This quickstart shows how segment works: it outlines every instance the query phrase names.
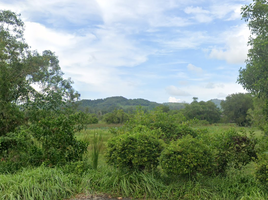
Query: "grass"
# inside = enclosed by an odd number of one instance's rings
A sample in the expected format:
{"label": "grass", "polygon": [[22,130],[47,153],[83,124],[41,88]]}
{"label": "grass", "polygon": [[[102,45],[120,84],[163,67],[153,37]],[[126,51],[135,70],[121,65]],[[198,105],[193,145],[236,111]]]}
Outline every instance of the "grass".
{"label": "grass", "polygon": [[[102,193],[109,194],[115,197],[123,196],[124,197],[131,197],[135,199],[189,199],[236,200],[236,199],[245,200],[260,200],[268,199],[268,193],[255,179],[254,175],[255,165],[251,163],[241,170],[230,169],[225,176],[221,176],[209,177],[200,175],[193,179],[189,179],[175,176],[169,177],[158,172],[137,172],[119,171],[107,165],[103,156],[105,148],[105,144],[112,135],[107,128],[98,128],[96,129],[88,129],[76,134],[77,139],[90,142],[90,144],[82,162],[69,164],[73,167],[53,168],[47,168],[42,166],[37,168],[27,168],[14,174],[0,175],[0,199],[8,199],[12,200],[19,199],[27,200],[66,199],[79,193],[87,193],[91,194],[98,193]],[[90,165],[93,165],[92,158],[92,152],[94,152],[94,136],[96,140],[96,135],[102,135],[103,147],[99,149],[98,167],[95,171]],[[228,130],[231,126],[221,125],[213,125],[211,126],[205,126],[200,128],[207,128],[210,135]],[[260,131],[250,128],[244,128],[248,132],[252,130],[256,131],[256,137],[263,137]],[[239,132],[242,128],[234,126]],[[83,163],[91,163],[87,166]]]}
{"label": "grass", "polygon": [[92,163],[93,169],[95,169],[96,171],[98,164],[99,156],[101,152],[103,144],[102,137],[102,135],[100,134],[94,133],[92,147],[92,154],[91,152]]}
{"label": "grass", "polygon": [[15,174],[0,175],[0,199],[7,200],[13,200],[17,199],[26,200],[48,200],[61,199],[69,197],[74,194],[82,191],[80,186],[81,180],[71,174],[65,174],[60,170],[43,167],[37,167],[39,168],[31,169],[29,168]]}

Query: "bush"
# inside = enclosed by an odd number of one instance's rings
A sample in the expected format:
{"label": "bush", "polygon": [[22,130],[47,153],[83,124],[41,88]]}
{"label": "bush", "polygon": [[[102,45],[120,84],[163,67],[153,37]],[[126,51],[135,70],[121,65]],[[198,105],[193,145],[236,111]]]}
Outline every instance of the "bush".
{"label": "bush", "polygon": [[257,141],[254,137],[248,137],[245,132],[242,135],[233,129],[230,129],[230,130],[219,135],[213,143],[215,149],[217,150],[216,163],[217,166],[216,171],[217,174],[221,173],[225,173],[226,170],[228,166],[232,166],[235,168],[239,169],[247,164],[257,157],[257,152],[255,148]]}
{"label": "bush", "polygon": [[151,130],[154,130],[158,137],[168,143],[169,142],[173,140],[177,140],[179,138],[188,134],[192,135],[193,137],[197,137],[197,132],[193,129],[189,127],[189,123],[191,122],[185,122],[185,118],[181,113],[174,115],[170,115],[170,114],[158,109],[158,110],[153,111],[148,113],[146,113],[142,110],[137,110],[136,114],[125,124],[123,128],[115,130],[113,130],[113,133],[115,133],[119,134],[125,131],[126,132],[133,132],[133,130],[137,127],[146,127]]}
{"label": "bush", "polygon": [[258,155],[258,157],[256,169],[255,175],[257,180],[267,189],[268,187],[268,154],[261,154],[263,155]]}
{"label": "bush", "polygon": [[43,159],[46,164],[50,166],[59,165],[63,165],[67,162],[73,162],[77,161],[82,160],[82,156],[87,149],[88,143],[81,141],[77,141],[74,135],[74,133],[82,128],[84,126],[77,125],[77,122],[80,118],[80,114],[69,115],[71,116],[60,115],[55,118],[47,118],[40,120],[38,124],[34,124],[29,128],[32,132],[35,139],[42,145],[43,155]]}
{"label": "bush", "polygon": [[176,141],[171,142],[170,145],[165,148],[161,154],[160,159],[160,163],[163,170],[169,175],[185,175],[194,176],[198,173],[205,174],[209,174],[211,171],[214,157],[211,149],[205,144],[201,141],[188,135]]}
{"label": "bush", "polygon": [[29,165],[32,166],[37,166],[41,165],[43,157],[43,153],[41,149],[34,143],[29,132],[21,127],[21,129],[17,129],[15,133],[9,133],[5,136],[0,137],[0,173],[13,173],[20,169]]}
{"label": "bush", "polygon": [[130,170],[151,170],[156,168],[158,164],[158,158],[160,155],[163,148],[161,141],[157,139],[154,135],[153,131],[143,129],[141,132],[131,133],[119,135],[110,139],[108,142],[106,155],[107,163],[113,165],[118,168],[126,168]]}
{"label": "bush", "polygon": [[183,124],[178,124],[180,125],[174,124],[165,124],[160,122],[156,124],[154,124],[155,129],[157,126],[161,131],[159,137],[159,138],[163,139],[167,143],[173,140],[175,141],[176,140],[183,137],[183,136],[190,135],[193,137],[196,137],[198,133],[199,132],[195,130],[188,126],[189,125]]}

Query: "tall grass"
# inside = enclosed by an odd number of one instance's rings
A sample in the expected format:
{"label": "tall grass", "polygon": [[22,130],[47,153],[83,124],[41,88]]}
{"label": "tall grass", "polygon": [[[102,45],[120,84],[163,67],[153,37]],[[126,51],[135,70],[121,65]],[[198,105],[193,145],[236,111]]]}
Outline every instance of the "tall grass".
{"label": "tall grass", "polygon": [[98,165],[99,155],[101,151],[103,144],[102,135],[95,133],[94,134],[93,138],[92,151],[91,155],[92,157],[92,163],[93,169],[95,169],[96,170]]}
{"label": "tall grass", "polygon": [[67,198],[74,194],[82,191],[81,184],[81,180],[75,176],[71,174],[65,174],[60,170],[48,168],[42,166],[34,169],[26,169],[16,174],[10,175],[0,175],[0,199],[3,200],[53,200]]}
{"label": "tall grass", "polygon": [[200,199],[223,200],[234,200],[239,199],[243,200],[256,199],[267,199],[267,191],[259,186],[253,175],[242,172],[241,173],[236,170],[231,170],[226,177],[219,176],[213,177],[201,176],[193,180],[188,179],[177,176],[170,177],[162,175],[158,173],[148,172],[121,172],[109,167],[105,167],[95,171],[90,171],[83,179],[83,184],[88,190],[95,191],[99,191],[110,194],[116,197],[122,196],[125,197],[130,197],[136,199],[186,199],[191,200]]}

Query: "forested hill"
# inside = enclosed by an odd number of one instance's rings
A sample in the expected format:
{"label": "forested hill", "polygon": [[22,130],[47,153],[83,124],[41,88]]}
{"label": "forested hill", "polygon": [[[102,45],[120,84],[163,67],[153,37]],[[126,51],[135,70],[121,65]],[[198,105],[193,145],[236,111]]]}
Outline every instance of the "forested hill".
{"label": "forested hill", "polygon": [[143,99],[128,99],[124,97],[119,96],[117,97],[110,97],[103,99],[91,100],[87,100],[85,99],[78,102],[79,104],[78,109],[92,113],[96,113],[101,111],[103,114],[108,112],[112,112],[115,109],[122,109],[127,112],[132,112],[137,109],[136,108],[137,106],[141,106],[145,108],[146,109],[151,110],[160,105],[159,103],[153,102]]}
{"label": "forested hill", "polygon": [[[161,105],[168,106],[170,110],[179,110],[185,108],[185,104],[188,104],[186,103],[165,103],[161,104],[147,100],[138,98],[139,99],[128,99],[124,97],[120,96],[115,96],[117,97],[110,97],[103,99],[92,100],[88,100],[84,99],[76,103],[80,104],[79,105],[78,108],[79,110],[97,114],[97,113],[101,112],[103,114],[110,112],[111,112],[115,109],[122,109],[126,112],[133,112],[135,111],[137,106],[141,106],[145,109],[148,110],[152,110],[156,107]],[[210,100],[217,105],[220,109],[220,104],[221,100],[216,99]]]}

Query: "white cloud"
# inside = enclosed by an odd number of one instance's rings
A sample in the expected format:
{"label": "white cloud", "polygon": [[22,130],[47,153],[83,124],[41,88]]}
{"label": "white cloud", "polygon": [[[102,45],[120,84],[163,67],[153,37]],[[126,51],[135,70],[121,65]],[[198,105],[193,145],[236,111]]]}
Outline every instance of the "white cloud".
{"label": "white cloud", "polygon": [[216,18],[219,19],[230,20],[241,19],[240,11],[242,4],[238,4],[237,2],[223,2],[215,4],[214,4],[210,7],[212,15]]}
{"label": "white cloud", "polygon": [[[208,74],[210,64],[206,65],[206,55],[209,54],[210,58],[224,60],[230,63],[242,63],[246,56],[248,31],[246,26],[231,27],[229,31],[224,31],[227,24],[226,20],[236,20],[240,17],[239,10],[241,1],[224,0],[220,2],[213,0],[208,1],[178,0],[138,0],[134,1],[116,0],[82,0],[78,1],[66,0],[48,0],[43,2],[34,0],[5,0],[0,3],[1,9],[10,9],[22,14],[22,18],[26,23],[25,39],[27,43],[39,52],[49,48],[58,55],[63,72],[72,77],[78,90],[83,90],[89,97],[93,93],[100,93],[105,97],[112,95],[132,95],[133,99],[138,97],[167,100],[170,96],[171,100],[177,101],[176,96],[184,100],[192,98],[191,94],[202,99],[227,95],[233,92],[244,91],[236,84],[220,83],[213,79],[218,76],[214,74],[215,68]],[[223,62],[218,65],[227,67],[222,68],[221,73],[226,75],[229,66]],[[171,70],[175,68],[174,62],[178,61],[175,72]],[[198,67],[192,64],[186,65],[191,62],[198,63]],[[193,55],[198,57],[193,62]],[[201,23],[212,23],[207,26]],[[178,83],[178,87],[171,84]],[[241,22],[233,21],[239,25]],[[201,51],[206,48],[208,52]],[[165,88],[166,84],[171,86]]]}
{"label": "white cloud", "polygon": [[234,20],[242,18],[240,13],[242,4],[236,3],[238,2],[221,1],[221,3],[217,3],[213,2],[205,9],[201,7],[197,6],[189,6],[184,9],[185,13],[191,16],[191,18],[200,23],[207,23],[211,22],[215,19],[230,20]]}
{"label": "white cloud", "polygon": [[32,22],[26,22],[25,26],[26,26],[25,32],[24,35],[28,44],[32,46],[33,49],[37,49],[41,51],[49,49],[53,51],[58,51],[62,49],[63,47],[66,48],[70,47],[75,45],[75,44],[79,38],[74,35],[57,31],[57,32],[51,29],[45,27],[45,26],[38,23]]}
{"label": "white cloud", "polygon": [[187,81],[179,81],[179,84],[185,86],[189,85],[189,82]]}
{"label": "white cloud", "polygon": [[175,103],[177,103],[181,101],[181,100],[174,97],[169,97],[168,102]]}
{"label": "white cloud", "polygon": [[[129,94],[132,92],[136,92],[136,88],[140,84],[139,81],[134,78],[123,78],[124,74],[123,70],[119,70],[120,67],[132,67],[140,64],[146,61],[148,55],[153,52],[145,48],[136,46],[136,44],[124,36],[112,29],[104,29],[96,30],[95,34],[89,33],[81,36],[53,30],[37,23],[27,22],[25,34],[26,42],[34,49],[38,49],[39,52],[48,49],[54,51],[59,58],[61,67],[66,76],[67,77],[71,76],[75,83],[87,85],[88,91],[92,91],[106,93],[106,95],[117,93],[118,94]],[[82,88],[83,91],[86,88]]]}
{"label": "white cloud", "polygon": [[202,74],[203,72],[202,68],[194,66],[193,64],[188,64],[187,68],[188,70],[197,74]]}
{"label": "white cloud", "polygon": [[217,96],[217,98],[222,98],[220,99],[224,98],[225,99],[228,95],[223,93],[219,93]]}
{"label": "white cloud", "polygon": [[[246,89],[245,91],[242,86],[235,83],[230,83],[220,83],[214,84],[217,86],[213,88],[206,88],[201,85],[199,86],[195,85],[187,86],[187,90],[192,96],[182,98],[180,99],[184,100],[190,103],[193,96],[197,97],[201,100],[202,100],[206,101],[216,97],[222,99],[231,94],[240,92],[242,93],[246,93]],[[185,90],[186,88],[182,87],[181,90]]]}
{"label": "white cloud", "polygon": [[210,40],[210,38],[206,32],[200,31],[191,31],[193,32],[187,31],[177,31],[173,39],[173,37],[167,40],[160,39],[155,41],[157,42],[161,44],[161,43],[165,46],[172,49],[193,49],[197,48],[204,43]]}
{"label": "white cloud", "polygon": [[209,83],[204,87],[207,88],[211,89],[215,88],[215,84],[213,83]]}
{"label": "white cloud", "polygon": [[191,6],[191,7],[184,8],[186,9],[184,10],[186,14],[193,14],[195,19],[196,19],[196,21],[203,23],[210,22],[214,19],[210,16],[210,11],[202,9],[201,7],[195,7]]}
{"label": "white cloud", "polygon": [[190,96],[190,95],[189,93],[182,90],[172,85],[170,87],[169,85],[166,89],[167,93],[174,96]]}
{"label": "white cloud", "polygon": [[249,46],[248,48],[247,44],[248,38],[250,33],[246,25],[241,25],[243,26],[236,27],[232,30],[226,32],[219,38],[222,39],[225,44],[225,47],[223,48],[216,47],[212,49],[210,54],[210,58],[222,60],[224,60],[229,63],[236,64],[240,63],[244,63],[246,59]]}
{"label": "white cloud", "polygon": [[218,84],[210,82],[206,84],[205,87],[205,88],[210,89],[219,88],[223,88],[224,86],[224,84],[220,83]]}
{"label": "white cloud", "polygon": [[142,26],[150,25],[150,27],[158,27],[181,26],[185,26],[189,24],[189,23],[186,19],[175,16],[171,16],[167,15],[167,10],[173,9],[177,7],[181,4],[179,1],[167,0],[157,0],[159,1],[151,0],[146,1],[142,0],[136,0],[135,3],[133,1],[117,0],[108,0],[110,1],[102,0],[96,0],[96,1],[100,7],[102,14],[103,19],[105,24],[108,25],[119,23],[129,26],[131,24],[138,24]]}

